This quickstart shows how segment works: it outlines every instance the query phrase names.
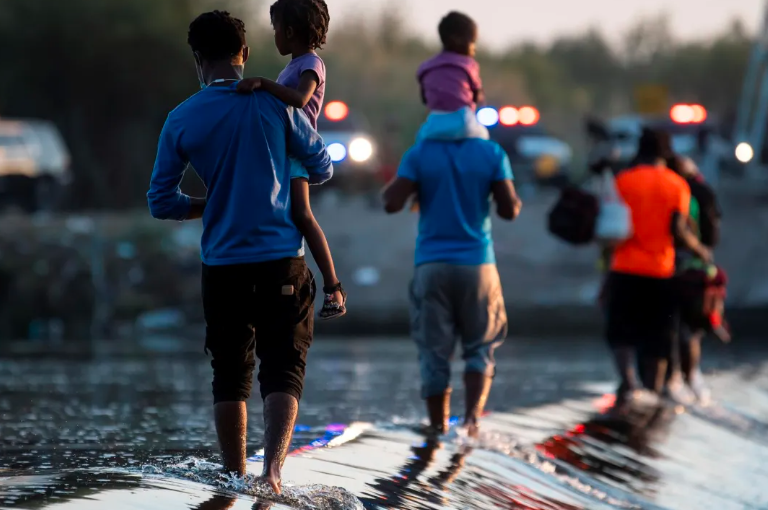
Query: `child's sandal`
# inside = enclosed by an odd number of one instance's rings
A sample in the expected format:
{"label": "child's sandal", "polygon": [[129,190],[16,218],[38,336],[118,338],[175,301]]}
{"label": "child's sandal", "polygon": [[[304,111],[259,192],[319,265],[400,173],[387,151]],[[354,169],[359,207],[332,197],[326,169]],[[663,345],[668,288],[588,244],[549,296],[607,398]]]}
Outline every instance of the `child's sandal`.
{"label": "child's sandal", "polygon": [[[346,314],[346,307],[345,307],[347,295],[340,282],[332,286],[324,286],[323,291],[325,295],[323,306],[319,314],[320,320],[329,320],[341,317]],[[332,301],[334,294],[338,291],[342,293],[343,303],[337,303],[336,301]]]}

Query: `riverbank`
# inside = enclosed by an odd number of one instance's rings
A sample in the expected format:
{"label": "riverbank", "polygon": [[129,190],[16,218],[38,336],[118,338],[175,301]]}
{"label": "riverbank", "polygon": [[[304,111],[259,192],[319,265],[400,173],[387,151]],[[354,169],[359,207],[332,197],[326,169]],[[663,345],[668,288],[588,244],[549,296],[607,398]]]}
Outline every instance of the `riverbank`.
{"label": "riverbank", "polygon": [[[156,222],[144,211],[83,216],[49,217],[4,216],[0,222],[0,338],[65,339],[104,338],[120,339],[198,329],[203,320],[200,302],[199,223]],[[600,333],[602,320],[595,303],[601,279],[597,266],[597,247],[575,249],[551,237],[546,230],[547,213],[557,196],[551,192],[528,198],[521,218],[512,224],[493,220],[497,258],[510,320],[510,334],[520,336],[590,336]],[[349,294],[349,314],[341,320],[317,324],[318,335],[401,335],[408,332],[408,289],[418,217],[411,213],[388,216],[363,199],[340,200],[327,193],[315,200],[314,210],[329,239],[338,272]],[[737,335],[758,335],[768,323],[768,206],[760,194],[746,193],[742,187],[726,187],[721,191],[724,213],[722,243],[716,259],[729,273],[728,315]]]}

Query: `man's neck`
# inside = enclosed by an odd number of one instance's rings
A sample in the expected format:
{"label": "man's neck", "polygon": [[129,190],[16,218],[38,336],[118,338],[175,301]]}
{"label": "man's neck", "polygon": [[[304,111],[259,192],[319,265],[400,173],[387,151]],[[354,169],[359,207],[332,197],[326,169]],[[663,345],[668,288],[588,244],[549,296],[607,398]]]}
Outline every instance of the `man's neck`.
{"label": "man's neck", "polygon": [[242,80],[242,75],[240,69],[239,71],[240,66],[237,67],[230,63],[221,63],[212,66],[207,70],[205,78],[206,84],[210,85],[219,80]]}

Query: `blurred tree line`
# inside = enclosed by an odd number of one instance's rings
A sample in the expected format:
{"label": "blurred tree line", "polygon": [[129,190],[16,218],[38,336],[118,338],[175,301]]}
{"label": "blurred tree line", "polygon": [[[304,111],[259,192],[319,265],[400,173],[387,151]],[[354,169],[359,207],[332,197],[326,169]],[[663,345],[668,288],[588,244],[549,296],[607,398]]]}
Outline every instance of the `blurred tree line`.
{"label": "blurred tree line", "polygon": [[[203,10],[226,8],[246,21],[252,54],[246,74],[275,77],[286,62],[275,51],[265,2],[253,0],[2,0],[0,11],[0,117],[39,117],[56,121],[71,149],[75,174],[71,205],[75,208],[125,208],[143,205],[159,132],[168,112],[196,90],[198,86],[186,37],[189,22]],[[479,54],[488,100],[495,104],[533,104],[541,110],[543,123],[577,145],[581,135],[581,120],[585,114],[611,115],[631,111],[634,86],[651,83],[667,86],[674,101],[698,101],[727,119],[735,111],[752,39],[736,21],[714,39],[683,43],[675,40],[664,17],[643,20],[626,33],[623,43],[612,46],[598,30],[558,38],[548,45],[520,44],[501,52]],[[409,31],[399,17],[384,10],[379,16],[353,17],[332,23],[329,45],[322,53],[328,69],[327,100],[342,99],[366,115],[374,132],[386,140],[387,158],[395,162],[425,116],[414,75],[418,64],[437,50]]]}

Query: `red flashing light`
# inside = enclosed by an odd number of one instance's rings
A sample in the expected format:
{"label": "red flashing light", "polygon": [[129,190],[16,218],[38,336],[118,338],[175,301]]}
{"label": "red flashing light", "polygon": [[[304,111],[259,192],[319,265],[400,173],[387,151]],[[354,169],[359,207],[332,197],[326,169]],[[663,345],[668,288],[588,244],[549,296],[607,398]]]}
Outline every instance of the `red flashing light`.
{"label": "red flashing light", "polygon": [[518,109],[511,106],[505,106],[499,110],[499,120],[502,125],[507,126],[514,126],[520,122],[520,117]]}
{"label": "red flashing light", "polygon": [[694,116],[693,123],[700,123],[704,122],[707,118],[707,112],[705,108],[700,105],[690,105],[694,112]]}
{"label": "red flashing light", "polygon": [[691,105],[687,104],[677,104],[672,107],[670,111],[670,118],[675,122],[681,124],[696,124],[704,122],[707,117],[707,111],[703,106],[696,104]]}
{"label": "red flashing light", "polygon": [[327,104],[324,110],[326,118],[331,121],[340,121],[344,119],[348,116],[349,111],[348,106],[344,103],[340,101],[334,101]]}
{"label": "red flashing light", "polygon": [[540,115],[539,111],[535,108],[529,106],[525,106],[519,109],[519,122],[524,125],[529,126],[536,124],[540,120]]}

